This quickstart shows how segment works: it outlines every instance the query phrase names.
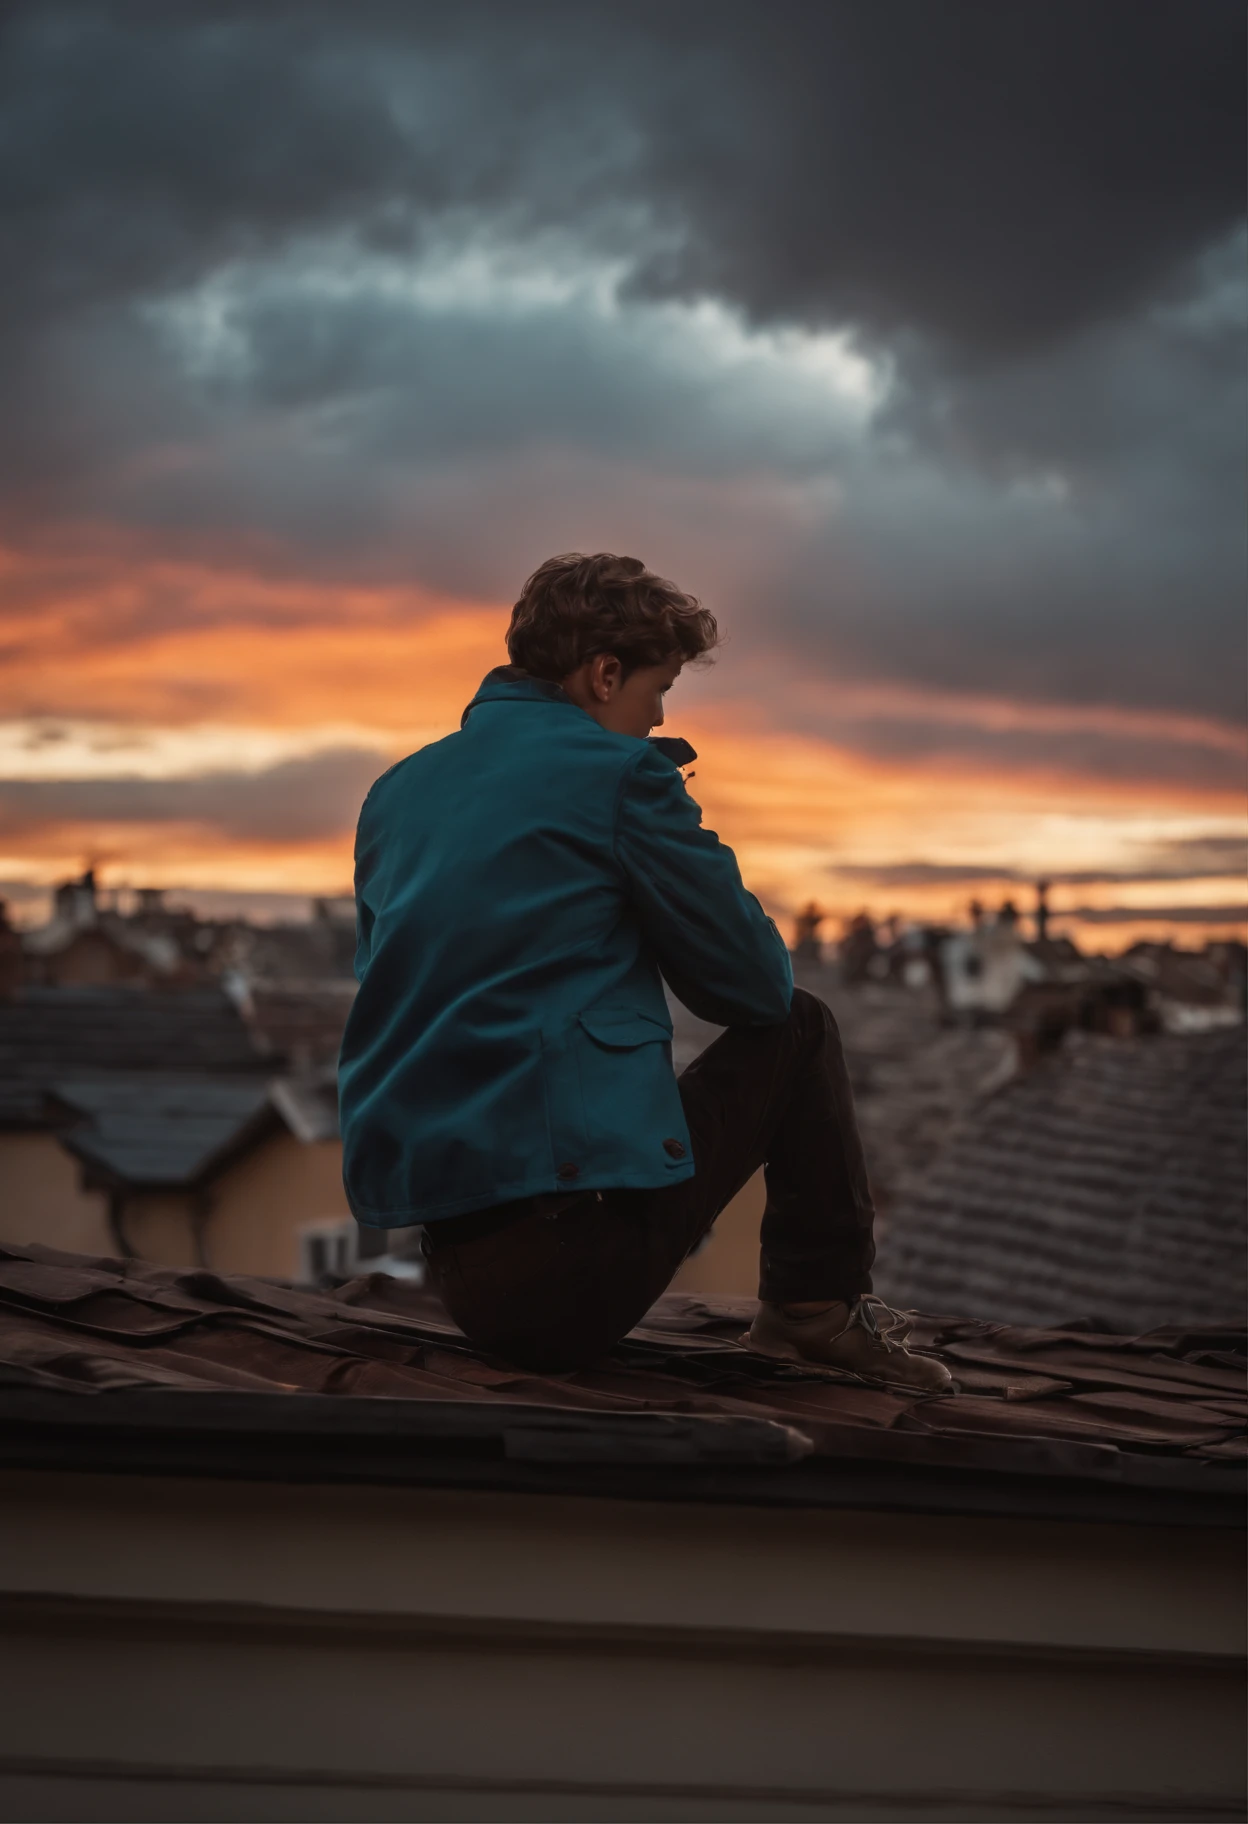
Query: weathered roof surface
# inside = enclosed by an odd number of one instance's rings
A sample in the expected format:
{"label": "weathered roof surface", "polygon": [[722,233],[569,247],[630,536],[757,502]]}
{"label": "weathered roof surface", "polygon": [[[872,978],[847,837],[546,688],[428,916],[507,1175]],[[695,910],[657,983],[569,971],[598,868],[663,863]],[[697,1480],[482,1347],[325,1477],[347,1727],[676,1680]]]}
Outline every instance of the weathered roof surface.
{"label": "weathered roof surface", "polygon": [[1109,1330],[1131,1332],[1166,1324],[1241,1322],[1246,1299],[1246,1113],[1248,1089],[1243,1028],[1132,1041],[1072,1033],[1061,1050],[992,1096],[924,1176],[915,1179],[893,1208],[881,1236],[876,1288],[892,1302],[933,1304],[1014,1323],[1056,1323],[1087,1316]]}
{"label": "weathered roof surface", "polygon": [[261,1057],[237,1008],[220,988],[155,991],[114,986],[73,988],[27,987],[10,998],[0,998],[0,1124],[41,1125],[46,1093],[56,1081],[99,1073],[151,1071],[197,1074],[246,1074],[273,1071],[275,1059]]}
{"label": "weathered roof surface", "polygon": [[304,980],[329,977],[343,979],[351,977],[356,947],[355,911],[353,898],[320,901],[327,915],[317,916],[310,921],[269,926],[244,925],[238,933],[244,944],[246,973],[252,977],[273,981],[280,978]]}
{"label": "weathered roof surface", "polygon": [[1139,942],[1116,961],[1118,967],[1153,989],[1164,999],[1190,1005],[1228,1008],[1231,1000],[1243,1000],[1242,946],[1232,942],[1208,947],[1204,954],[1180,949],[1168,943]]}
{"label": "weathered roof surface", "polygon": [[61,1142],[90,1168],[128,1185],[149,1187],[193,1184],[238,1149],[261,1124],[273,1118],[269,1085],[262,1078],[228,1080],[148,1073],[135,1073],[56,1083],[53,1090],[56,1102],[81,1121],[60,1134]]}
{"label": "weathered roof surface", "polygon": [[[888,1211],[908,1174],[926,1169],[945,1144],[952,1130],[997,1085],[1013,1072],[1016,1049],[1010,1034],[998,1028],[941,1025],[939,1000],[933,990],[911,990],[895,984],[866,983],[844,988],[834,967],[797,964],[794,977],[829,1005],[838,1021],[878,1211]],[[697,1019],[675,1001],[673,1057],[677,1070],[685,1068],[723,1029]]]}
{"label": "weathered roof surface", "polygon": [[270,1087],[271,1102],[295,1137],[305,1144],[333,1140],[340,1138],[337,1074],[335,1069],[327,1068],[317,1072],[309,1072],[276,1079]]}
{"label": "weathered roof surface", "polygon": [[942,1356],[960,1382],[956,1395],[922,1401],[827,1372],[765,1361],[741,1346],[754,1303],[666,1296],[605,1360],[573,1375],[537,1376],[475,1352],[422,1289],[375,1273],[328,1292],[30,1247],[0,1249],[0,1463],[311,1480],[400,1481],[687,1498],[887,1506],[1221,1524],[1241,1522],[1247,1415],[1244,1333],[1166,1330],[1135,1338],[1011,1327],[942,1316],[916,1318],[913,1339]]}
{"label": "weathered roof surface", "polygon": [[346,1021],[358,987],[353,977],[301,980],[248,980],[239,1004],[259,1048],[309,1066],[336,1060]]}

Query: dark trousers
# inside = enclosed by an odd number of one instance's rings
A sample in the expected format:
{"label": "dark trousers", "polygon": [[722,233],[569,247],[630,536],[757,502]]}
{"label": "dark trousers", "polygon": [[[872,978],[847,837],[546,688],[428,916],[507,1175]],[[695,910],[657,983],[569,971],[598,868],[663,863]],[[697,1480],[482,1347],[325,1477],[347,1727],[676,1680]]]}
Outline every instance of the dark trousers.
{"label": "dark trousers", "polygon": [[681,1074],[679,1087],[693,1145],[696,1175],[683,1183],[654,1190],[613,1190],[547,1198],[429,1225],[424,1242],[430,1277],[449,1314],[474,1344],[519,1365],[549,1372],[581,1367],[603,1356],[641,1319],[727,1204],[761,1165],[765,1170],[766,1204],[761,1227],[760,1298],[773,1302],[853,1300],[869,1289],[874,1251],[872,1202],[837,1025],[829,1009],[817,997],[797,988],[787,1022],[766,1028],[730,1028]]}

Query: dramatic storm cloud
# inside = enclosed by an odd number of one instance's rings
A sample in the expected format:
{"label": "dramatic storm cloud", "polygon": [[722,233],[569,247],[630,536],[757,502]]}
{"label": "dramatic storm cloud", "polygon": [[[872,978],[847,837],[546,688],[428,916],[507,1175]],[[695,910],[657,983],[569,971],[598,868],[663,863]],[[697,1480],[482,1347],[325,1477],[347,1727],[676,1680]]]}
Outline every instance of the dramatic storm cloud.
{"label": "dramatic storm cloud", "polygon": [[914,0],[790,0],[772,9],[736,0],[640,0],[589,7],[566,1],[330,6],[313,4],[111,5],[9,7],[6,158],[14,243],[40,262],[25,291],[83,302],[165,281],[286,233],[358,226],[373,244],[408,244],[435,218],[458,211],[511,220],[521,231],[573,225],[637,263],[636,284],[667,294],[732,297],[756,319],[927,329],[977,352],[1023,349],[1130,310],[1240,215],[1243,10],[1225,1],[1100,0],[1094,7]]}
{"label": "dramatic storm cloud", "polygon": [[[326,766],[354,790],[343,744],[370,739],[379,693],[360,668],[430,616],[508,603],[527,569],[554,548],[633,549],[713,602],[731,635],[713,682],[691,692],[694,711],[834,746],[865,764],[1090,781],[1225,812],[1242,766],[1244,385],[1243,8],[1219,0],[1011,0],[681,1],[461,0],[461,4],[105,4],[9,6],[0,27],[0,637],[11,660],[0,715],[242,716],[325,725]],[[206,759],[200,775],[129,793],[105,776],[74,802],[77,820],[205,821],[242,839],[226,774]],[[344,685],[339,713],[308,682],[316,641],[332,639]],[[25,780],[5,799],[11,850],[44,801]],[[283,628],[307,649],[293,664],[261,639]],[[399,749],[408,719],[394,713],[375,744]]]}

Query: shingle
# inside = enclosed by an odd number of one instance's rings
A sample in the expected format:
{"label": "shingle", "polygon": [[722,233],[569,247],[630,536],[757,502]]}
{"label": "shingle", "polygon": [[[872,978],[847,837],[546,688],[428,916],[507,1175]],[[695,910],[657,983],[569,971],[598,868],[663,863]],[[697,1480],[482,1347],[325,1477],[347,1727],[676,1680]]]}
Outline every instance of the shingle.
{"label": "shingle", "polygon": [[306,1144],[340,1138],[338,1093],[336,1071],[326,1070],[317,1074],[285,1077],[274,1082],[270,1091],[272,1103],[295,1137]]}
{"label": "shingle", "polygon": [[261,1056],[240,1014],[227,995],[217,988],[158,991],[117,987],[61,988],[29,987],[0,1002],[0,1125],[38,1125],[47,1089],[57,1080],[108,1072],[156,1071],[183,1074],[259,1074],[271,1072],[281,1059]]}
{"label": "shingle", "polygon": [[285,980],[250,982],[246,990],[242,1008],[259,1048],[270,1054],[286,1057],[305,1065],[327,1064],[336,1061],[346,1020],[356,993],[354,978],[346,980],[306,981]]}
{"label": "shingle", "polygon": [[947,1300],[972,1316],[1054,1324],[1086,1312],[1124,1332],[1161,1324],[1239,1321],[1245,1305],[1247,1227],[1245,1126],[1248,1084],[1242,1028],[1134,1041],[1075,1034],[1063,1049],[993,1096],[924,1175],[912,1177],[882,1228],[877,1286],[886,1297],[905,1304]]}
{"label": "shingle", "polygon": [[270,1089],[263,1080],[223,1080],[134,1073],[56,1083],[51,1090],[57,1102],[82,1120],[61,1135],[63,1144],[88,1166],[135,1187],[192,1185],[245,1140],[270,1113]]}
{"label": "shingle", "polygon": [[[163,1394],[314,1395],[352,1403],[357,1416],[333,1420],[355,1438],[380,1428],[407,1436],[422,1425],[401,1415],[424,1406],[441,1434],[553,1426],[548,1444],[533,1449],[584,1460],[619,1449],[615,1428],[626,1419],[673,1421],[691,1430],[650,1441],[661,1453],[711,1449],[704,1425],[759,1421],[805,1441],[791,1450],[778,1435],[743,1429],[741,1448],[772,1455],[778,1475],[800,1454],[834,1467],[864,1461],[909,1468],[910,1481],[944,1471],[1100,1482],[1107,1487],[1235,1491],[1248,1435],[1244,1334],[1173,1329],[1131,1338],[939,1317],[914,1317],[913,1341],[944,1359],[963,1386],[950,1398],[922,1400],[832,1374],[768,1361],[739,1346],[754,1302],[666,1296],[607,1358],[584,1370],[551,1378],[519,1370],[472,1350],[429,1293],[378,1274],[324,1292],[31,1247],[0,1249],[0,1384],[69,1394],[156,1387]],[[249,1415],[245,1401],[215,1424],[293,1436],[303,1422],[298,1403]],[[6,1435],[6,1395],[0,1392],[0,1442]],[[124,1423],[127,1409],[110,1404],[110,1422]]]}
{"label": "shingle", "polygon": [[[794,971],[799,984],[823,999],[835,1014],[853,1088],[877,1209],[887,1214],[907,1173],[928,1168],[960,1120],[1013,1070],[1015,1050],[1010,1034],[996,1027],[942,1027],[939,1002],[934,990],[915,991],[871,982],[844,989],[834,968],[799,965]],[[679,1072],[718,1035],[719,1028],[697,1020],[674,1001],[673,1060]]]}

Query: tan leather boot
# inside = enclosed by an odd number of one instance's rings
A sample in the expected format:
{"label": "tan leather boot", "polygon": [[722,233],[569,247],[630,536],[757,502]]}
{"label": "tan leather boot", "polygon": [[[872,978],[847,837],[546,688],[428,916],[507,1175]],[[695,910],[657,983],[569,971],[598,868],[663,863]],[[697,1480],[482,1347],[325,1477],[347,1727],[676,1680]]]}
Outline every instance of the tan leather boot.
{"label": "tan leather boot", "polygon": [[842,1302],[812,1316],[793,1316],[777,1305],[762,1303],[747,1338],[749,1347],[771,1358],[828,1367],[916,1394],[931,1395],[954,1392],[953,1378],[943,1364],[932,1357],[910,1352],[903,1346],[908,1327],[907,1321],[871,1295],[865,1295],[851,1308]]}

